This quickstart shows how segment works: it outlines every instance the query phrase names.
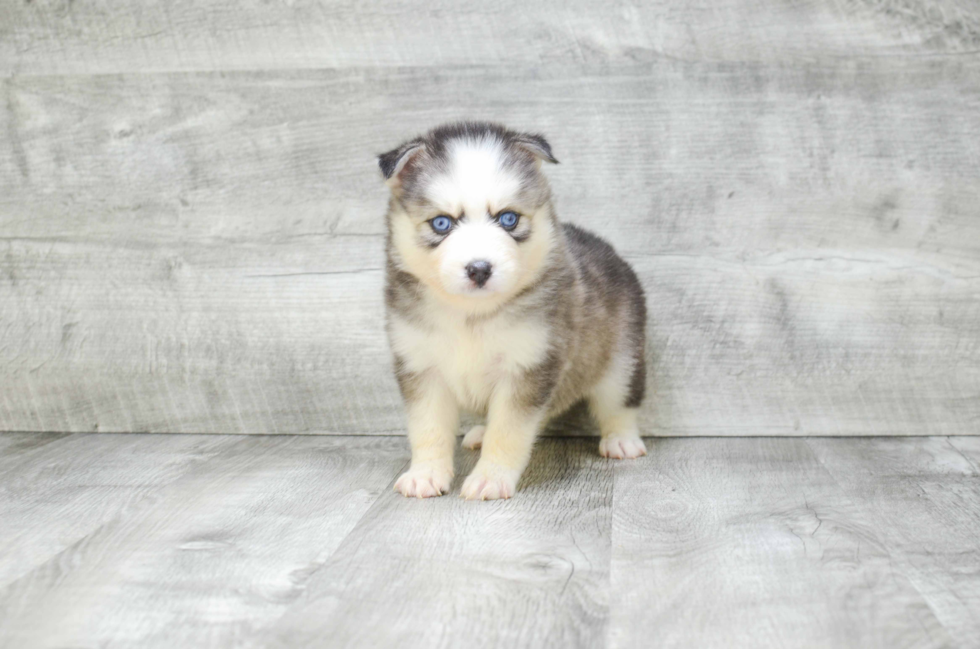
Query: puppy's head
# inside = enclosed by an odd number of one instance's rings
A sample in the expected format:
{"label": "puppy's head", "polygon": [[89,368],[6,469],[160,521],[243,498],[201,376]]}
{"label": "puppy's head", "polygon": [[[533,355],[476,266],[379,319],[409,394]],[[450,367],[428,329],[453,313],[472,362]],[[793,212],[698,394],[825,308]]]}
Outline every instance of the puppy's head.
{"label": "puppy's head", "polygon": [[388,217],[390,252],[397,266],[418,278],[443,299],[473,313],[495,309],[536,278],[552,246],[555,234],[555,221],[551,210],[549,185],[540,170],[541,161],[556,163],[548,143],[539,135],[514,132],[491,123],[459,123],[439,127],[378,157],[380,167],[392,194]]}

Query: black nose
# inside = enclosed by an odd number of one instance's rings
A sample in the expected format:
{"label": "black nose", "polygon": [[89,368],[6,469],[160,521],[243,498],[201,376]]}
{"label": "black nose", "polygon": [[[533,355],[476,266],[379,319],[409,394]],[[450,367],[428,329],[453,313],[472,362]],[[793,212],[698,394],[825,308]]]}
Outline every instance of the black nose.
{"label": "black nose", "polygon": [[468,263],[465,268],[468,276],[478,287],[482,287],[488,280],[492,273],[492,266],[490,262],[483,260],[478,260]]}

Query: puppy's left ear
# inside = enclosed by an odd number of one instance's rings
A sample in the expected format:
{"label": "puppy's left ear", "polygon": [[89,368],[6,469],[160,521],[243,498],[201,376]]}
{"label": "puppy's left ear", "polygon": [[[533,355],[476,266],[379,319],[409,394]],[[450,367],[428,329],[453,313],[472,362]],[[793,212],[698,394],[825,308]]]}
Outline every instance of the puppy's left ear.
{"label": "puppy's left ear", "polygon": [[387,184],[393,188],[400,184],[400,176],[410,161],[424,150],[424,142],[420,137],[404,143],[392,150],[378,156],[378,163]]}
{"label": "puppy's left ear", "polygon": [[521,148],[526,150],[539,160],[543,160],[553,164],[558,164],[558,160],[553,156],[550,144],[546,141],[544,137],[538,134],[526,133],[520,133],[516,135],[515,144]]}

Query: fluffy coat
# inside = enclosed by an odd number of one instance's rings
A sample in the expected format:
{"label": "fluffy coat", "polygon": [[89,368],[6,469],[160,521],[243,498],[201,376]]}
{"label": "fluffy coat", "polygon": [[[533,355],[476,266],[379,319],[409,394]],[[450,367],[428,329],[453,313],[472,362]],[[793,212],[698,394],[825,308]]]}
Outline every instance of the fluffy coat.
{"label": "fluffy coat", "polygon": [[556,163],[549,144],[539,135],[514,132],[496,124],[467,122],[441,126],[378,157],[391,194],[387,216],[386,279],[387,330],[394,357],[395,372],[406,407],[413,463],[394,488],[406,496],[427,497],[448,493],[453,477],[453,456],[461,409],[487,417],[487,425],[474,427],[464,438],[464,447],[482,448],[480,460],[462,485],[461,496],[470,499],[511,498],[528,461],[535,438],[547,420],[585,398],[601,429],[600,454],[614,458],[632,458],[646,453],[637,428],[637,411],[644,396],[646,371],[644,350],[646,310],[642,288],[631,268],[600,238],[576,226],[559,223],[552,207],[550,186],[541,170],[541,162]]}

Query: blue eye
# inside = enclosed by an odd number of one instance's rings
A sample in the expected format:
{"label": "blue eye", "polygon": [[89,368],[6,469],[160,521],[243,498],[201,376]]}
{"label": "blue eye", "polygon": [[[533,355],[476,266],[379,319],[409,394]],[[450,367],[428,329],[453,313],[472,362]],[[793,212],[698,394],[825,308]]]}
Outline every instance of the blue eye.
{"label": "blue eye", "polygon": [[503,228],[509,230],[514,228],[518,224],[519,217],[515,212],[511,211],[502,212],[498,217],[498,222]]}
{"label": "blue eye", "polygon": [[430,220],[430,225],[436,233],[443,234],[447,232],[451,229],[453,222],[450,217],[440,215]]}

